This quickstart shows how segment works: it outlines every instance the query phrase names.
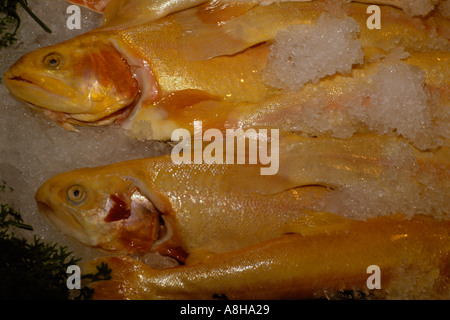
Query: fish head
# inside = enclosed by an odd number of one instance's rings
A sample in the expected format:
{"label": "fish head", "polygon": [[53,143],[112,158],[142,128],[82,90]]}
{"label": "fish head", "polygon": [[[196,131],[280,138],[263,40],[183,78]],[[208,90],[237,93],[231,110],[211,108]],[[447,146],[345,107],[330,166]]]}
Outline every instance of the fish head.
{"label": "fish head", "polygon": [[67,172],[54,176],[41,185],[37,191],[35,197],[39,212],[47,218],[52,225],[85,245],[111,251],[116,251],[130,253],[148,252],[160,235],[161,229],[161,220],[160,212],[149,198],[142,193],[132,180],[123,177],[119,174],[109,169],[87,168]]}
{"label": "fish head", "polygon": [[100,35],[94,33],[72,39],[53,46],[38,49],[27,54],[18,60],[4,75],[4,83],[12,94],[32,107],[42,111],[49,118],[64,126],[73,128],[72,124],[81,124],[98,125],[110,123],[121,117],[126,117],[138,99],[139,93],[139,85],[133,73],[133,69],[124,58],[111,38]]}

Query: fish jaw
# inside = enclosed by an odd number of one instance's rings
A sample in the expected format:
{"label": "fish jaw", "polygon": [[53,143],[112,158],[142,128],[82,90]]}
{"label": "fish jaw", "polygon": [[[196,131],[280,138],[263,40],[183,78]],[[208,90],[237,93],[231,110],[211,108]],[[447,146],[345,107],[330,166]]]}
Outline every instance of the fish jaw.
{"label": "fish jaw", "polygon": [[[116,48],[113,40],[107,35],[94,35],[86,34],[59,44],[39,49],[27,54],[18,60],[4,75],[5,84],[12,95],[39,110],[49,110],[52,115],[49,119],[80,125],[102,125],[111,123],[118,119],[127,117],[140,96],[140,87],[131,66]],[[48,63],[59,63],[53,66]]]}
{"label": "fish jaw", "polygon": [[[109,251],[131,254],[149,251],[151,247],[158,237],[160,230],[160,213],[150,201],[127,179],[110,172],[106,173],[106,180],[101,180],[98,175],[94,174],[87,168],[56,175],[42,184],[35,194],[35,198],[39,212],[55,227],[86,246],[98,248]],[[78,197],[85,197],[78,204],[72,200],[74,189],[78,189]]]}

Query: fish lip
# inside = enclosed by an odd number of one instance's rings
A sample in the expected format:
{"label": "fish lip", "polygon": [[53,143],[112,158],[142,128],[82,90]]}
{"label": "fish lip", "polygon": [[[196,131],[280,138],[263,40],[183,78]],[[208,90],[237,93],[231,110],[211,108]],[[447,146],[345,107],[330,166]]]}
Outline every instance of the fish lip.
{"label": "fish lip", "polygon": [[32,86],[37,90],[39,90],[56,97],[61,95],[58,95],[52,92],[49,92],[44,89],[40,86],[34,82],[20,75],[15,75],[14,73],[8,72],[4,75],[4,80],[5,85],[15,98],[25,103],[34,109],[42,111],[47,109],[31,102],[23,99],[14,93],[16,91],[11,87],[10,83],[24,83],[28,85],[28,86]]}
{"label": "fish lip", "polygon": [[31,85],[36,88],[42,91],[44,91],[53,95],[55,95],[55,94],[44,90],[43,88],[32,81],[20,75],[16,75],[13,73],[7,72],[4,77],[5,79],[5,85],[9,90],[8,82],[15,82],[26,83],[29,85]]}
{"label": "fish lip", "polygon": [[4,77],[9,81],[16,81],[25,82],[36,86],[36,84],[29,80],[21,77],[19,76],[13,76],[9,77]]}
{"label": "fish lip", "polygon": [[53,214],[53,209],[45,202],[41,200],[36,200],[37,205],[39,212],[43,212],[45,216],[50,216],[48,215]]}

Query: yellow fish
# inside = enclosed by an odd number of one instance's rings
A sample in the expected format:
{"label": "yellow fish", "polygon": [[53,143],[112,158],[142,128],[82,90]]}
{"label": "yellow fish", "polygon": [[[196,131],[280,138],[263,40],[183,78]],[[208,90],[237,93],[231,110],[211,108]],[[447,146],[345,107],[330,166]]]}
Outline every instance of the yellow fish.
{"label": "yellow fish", "polygon": [[95,299],[297,299],[313,299],[318,298],[339,299],[341,291],[354,292],[356,297],[403,299],[448,299],[449,253],[450,246],[449,221],[441,221],[418,215],[409,221],[400,217],[382,217],[365,221],[353,221],[341,229],[320,234],[305,236],[294,234],[286,235],[231,252],[209,255],[192,263],[167,269],[155,269],[129,256],[100,258],[89,264],[87,270],[96,272],[94,266],[105,261],[112,270],[111,280],[92,283]]}
{"label": "yellow fish", "polygon": [[[355,186],[362,181],[372,181],[382,193],[398,194],[402,192],[394,183],[381,179],[387,172],[402,180],[406,191],[410,187],[419,188],[416,195],[407,193],[408,198],[427,193],[429,185],[435,186],[439,195],[449,195],[449,149],[444,147],[434,152],[420,152],[400,139],[374,135],[363,135],[344,140],[331,138],[306,138],[291,134],[282,134],[279,144],[279,170],[273,175],[262,175],[260,169],[267,165],[246,163],[240,164],[201,163],[195,164],[175,164],[171,155],[123,162],[102,167],[80,169],[60,174],[46,181],[35,194],[38,208],[55,226],[86,245],[103,249],[134,254],[143,254],[150,251],[173,257],[181,261],[197,249],[215,253],[232,251],[292,232],[306,235],[343,227],[350,221],[333,213],[321,213],[320,202],[330,193],[348,186]],[[399,152],[411,157],[411,165],[396,159]],[[434,209],[431,205],[426,212],[437,214],[438,210],[449,211],[437,203]],[[419,175],[416,169],[427,176],[426,184],[418,180]],[[399,207],[394,213],[400,212],[405,208]],[[433,185],[431,179],[441,182]]]}
{"label": "yellow fish", "polygon": [[[13,95],[40,110],[47,116],[68,129],[74,129],[73,125],[103,125],[115,122],[132,131],[140,139],[169,140],[174,129],[181,128],[192,129],[193,120],[202,120],[205,128],[222,128],[246,125],[245,121],[238,123],[242,112],[244,120],[256,116],[272,115],[273,110],[261,112],[259,107],[267,101],[285,101],[286,91],[268,86],[262,76],[274,37],[288,26],[314,24],[325,11],[323,3],[318,1],[273,3],[261,6],[258,2],[232,2],[190,0],[176,1],[113,0],[108,2],[86,1],[73,1],[95,8],[104,13],[104,26],[65,42],[29,53],[16,62],[5,74],[5,84]],[[345,11],[360,25],[360,41],[367,60],[377,54],[384,54],[399,46],[410,52],[447,51],[449,47],[447,35],[448,20],[436,13],[427,18],[411,18],[399,9],[389,6],[382,6],[383,26],[381,30],[369,30],[366,26],[368,4],[350,3]],[[448,57],[444,54],[437,59],[437,67],[420,59],[410,59],[429,75],[439,68],[448,72]],[[335,101],[348,90],[339,80],[326,83],[327,90]],[[273,122],[268,125],[277,126],[277,115],[273,115]],[[299,91],[299,100],[305,99],[305,94]],[[278,118],[286,113],[284,109],[278,114]]]}

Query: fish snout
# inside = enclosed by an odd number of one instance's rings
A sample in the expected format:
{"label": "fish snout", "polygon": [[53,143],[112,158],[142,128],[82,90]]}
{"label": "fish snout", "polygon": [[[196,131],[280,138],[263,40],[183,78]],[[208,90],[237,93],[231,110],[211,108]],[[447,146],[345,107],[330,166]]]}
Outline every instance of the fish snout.
{"label": "fish snout", "polygon": [[23,57],[18,60],[11,66],[9,68],[5,73],[4,76],[5,83],[12,80],[17,80],[21,79],[26,70],[28,70],[23,67],[23,63],[24,57]]}
{"label": "fish snout", "polygon": [[38,211],[44,215],[47,216],[51,214],[54,214],[52,207],[45,202],[38,200],[36,200]]}
{"label": "fish snout", "polygon": [[37,206],[39,212],[45,216],[47,216],[51,215],[55,213],[55,211],[51,203],[52,203],[50,199],[49,200],[49,195],[50,191],[48,186],[45,182],[43,185],[39,187],[35,194],[35,199]]}
{"label": "fish snout", "polygon": [[15,67],[17,63],[16,63],[7,70],[3,77],[3,82],[9,91],[14,94],[14,92],[11,92],[13,89],[13,85],[14,81],[20,80],[23,79],[20,75],[21,74],[18,68],[16,67]]}

